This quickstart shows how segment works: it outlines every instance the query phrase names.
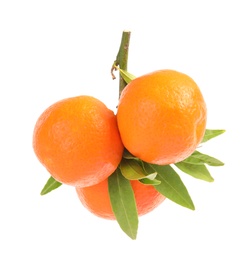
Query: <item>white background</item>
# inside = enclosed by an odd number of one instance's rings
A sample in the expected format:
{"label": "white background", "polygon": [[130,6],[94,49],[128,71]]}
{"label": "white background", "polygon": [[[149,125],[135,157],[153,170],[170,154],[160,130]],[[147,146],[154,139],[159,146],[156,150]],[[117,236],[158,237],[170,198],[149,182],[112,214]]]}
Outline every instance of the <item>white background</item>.
{"label": "white background", "polygon": [[[239,260],[248,259],[247,239],[248,225],[247,201],[248,197],[247,186],[247,106],[248,43],[247,39],[248,11],[246,1],[165,1],[103,0],[80,1],[47,0],[39,1],[21,1],[1,0],[0,5],[0,160],[0,238],[1,242],[0,259],[167,259],[173,260],[186,259],[235,259]],[[118,50],[123,30],[131,30],[129,58],[129,71],[137,76],[159,69],[174,69],[190,75],[198,84],[201,89],[208,107],[208,129],[226,129],[226,133],[204,145],[200,150],[225,162],[225,166],[208,168],[216,182],[208,183],[197,180],[185,174],[180,174],[197,208],[194,212],[181,207],[168,200],[153,212],[140,218],[137,240],[133,241],[123,233],[116,222],[104,220],[96,217],[84,209],[77,198],[74,187],[63,186],[44,197],[39,194],[49,175],[36,158],[32,149],[32,133],[35,122],[44,109],[58,100],[71,96],[88,94],[98,98],[114,111],[118,100],[118,80],[112,81],[110,74],[110,69]]]}

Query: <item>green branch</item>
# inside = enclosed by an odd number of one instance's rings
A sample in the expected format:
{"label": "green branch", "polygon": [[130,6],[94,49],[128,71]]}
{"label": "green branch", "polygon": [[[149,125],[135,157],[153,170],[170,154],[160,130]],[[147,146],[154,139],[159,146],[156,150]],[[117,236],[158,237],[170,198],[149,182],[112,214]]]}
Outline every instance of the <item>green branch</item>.
{"label": "green branch", "polygon": [[[118,53],[111,70],[113,80],[115,77],[113,73],[113,71],[117,69],[118,65],[119,67],[119,68],[125,71],[127,71],[128,59],[129,44],[131,32],[129,31],[123,31],[122,36],[121,42]],[[127,84],[121,75],[120,73],[119,76],[119,96]]]}

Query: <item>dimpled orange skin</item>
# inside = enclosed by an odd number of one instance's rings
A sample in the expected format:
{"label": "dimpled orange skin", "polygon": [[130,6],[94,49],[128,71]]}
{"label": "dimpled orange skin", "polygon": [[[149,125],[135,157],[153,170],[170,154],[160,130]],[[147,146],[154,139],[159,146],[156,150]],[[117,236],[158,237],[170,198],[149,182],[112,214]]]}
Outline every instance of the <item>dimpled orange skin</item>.
{"label": "dimpled orange skin", "polygon": [[137,78],[130,82],[122,92],[119,102],[117,114],[117,120],[119,129],[124,146],[135,156],[147,162],[161,165],[172,164],[183,160],[192,154],[202,140],[205,132],[207,116],[207,111],[205,101],[199,88],[195,82],[187,75],[173,70],[160,70]]}
{"label": "dimpled orange skin", "polygon": [[55,103],[45,110],[38,119],[34,129],[33,138],[33,147],[35,154],[51,175],[58,181],[65,184],[76,186],[86,186],[93,185],[105,179],[114,172],[121,160],[124,147],[120,138],[115,115],[100,101],[94,97],[86,96],[78,96],[65,99]]}
{"label": "dimpled orange skin", "polygon": [[[116,219],[112,210],[111,204],[108,191],[108,179],[105,180],[95,185],[88,187],[83,188],[77,187],[76,190],[78,196],[81,202],[84,206],[86,208],[92,213],[97,216],[106,219],[114,220]],[[150,212],[159,206],[165,199],[165,197],[157,191],[155,189],[152,185],[145,185],[137,181],[130,181],[133,189],[136,202],[138,215],[141,216],[146,214]]]}

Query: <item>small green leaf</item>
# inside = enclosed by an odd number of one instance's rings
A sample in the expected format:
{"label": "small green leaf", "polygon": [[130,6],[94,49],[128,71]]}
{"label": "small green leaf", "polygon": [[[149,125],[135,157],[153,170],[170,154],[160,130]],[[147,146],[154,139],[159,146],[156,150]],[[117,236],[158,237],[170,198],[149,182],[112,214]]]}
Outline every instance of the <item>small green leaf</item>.
{"label": "small green leaf", "polygon": [[174,202],[180,205],[189,209],[194,210],[195,208],[190,196],[186,188],[181,179],[174,169],[169,165],[163,165],[165,166],[157,165],[151,165],[158,174],[157,175],[157,179],[162,182],[160,183],[162,184],[154,186],[155,189],[169,199]]}
{"label": "small green leaf", "polygon": [[194,151],[194,153],[184,160],[182,161],[186,163],[200,165],[207,164],[211,166],[223,166],[224,164],[224,163],[217,159],[208,155],[201,153],[197,151]]}
{"label": "small green leaf", "polygon": [[145,178],[144,179],[140,179],[139,181],[144,184],[147,185],[157,185],[161,184],[161,181],[160,181],[156,179],[150,180],[152,179]]}
{"label": "small green leaf", "polygon": [[136,78],[135,76],[128,72],[119,68],[120,73],[122,77],[127,84],[131,82],[132,80]]}
{"label": "small green leaf", "polygon": [[120,168],[121,172],[126,179],[131,180],[139,180],[147,178],[147,179],[154,180],[157,174],[156,172],[151,173],[147,175],[145,175],[143,167],[139,164],[137,160],[129,160],[123,159],[120,164]]}
{"label": "small green leaf", "polygon": [[50,192],[55,189],[56,189],[62,185],[63,184],[57,181],[51,176],[48,180],[44,187],[43,188],[40,194],[43,195],[44,195]]}
{"label": "small green leaf", "polygon": [[138,227],[138,216],[134,194],[129,180],[126,179],[121,173],[119,168],[108,178],[108,186],[111,204],[114,213],[117,221],[122,230],[132,239],[136,239]]}
{"label": "small green leaf", "polygon": [[214,130],[206,129],[205,132],[204,136],[201,142],[202,143],[203,143],[213,138],[218,136],[219,135],[223,134],[225,131],[226,130]]}
{"label": "small green leaf", "polygon": [[183,162],[176,163],[175,166],[176,166],[182,171],[190,175],[195,178],[203,180],[209,182],[213,182],[214,180],[212,176],[210,174],[206,166],[204,165],[199,165],[186,163],[182,161]]}
{"label": "small green leaf", "polygon": [[[142,182],[144,184],[154,185],[158,185],[162,182],[156,179],[155,178],[157,175],[157,173],[154,168],[152,168],[150,164],[146,163],[145,163],[142,161],[140,161],[140,162],[145,173],[148,178],[142,179],[139,181]],[[154,176],[154,178],[155,179],[149,179],[149,176]]]}

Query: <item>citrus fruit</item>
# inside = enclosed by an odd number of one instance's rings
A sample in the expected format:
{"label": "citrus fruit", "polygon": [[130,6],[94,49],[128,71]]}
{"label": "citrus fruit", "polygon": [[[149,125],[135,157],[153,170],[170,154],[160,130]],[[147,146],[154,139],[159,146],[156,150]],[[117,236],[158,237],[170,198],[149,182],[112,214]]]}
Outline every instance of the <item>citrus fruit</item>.
{"label": "citrus fruit", "polygon": [[117,126],[116,115],[110,110],[99,100],[90,96],[78,96],[61,100],[52,105],[43,112],[38,119],[35,126],[33,136],[33,145],[34,151],[39,160],[56,180],[62,183],[75,186],[86,186],[93,185],[107,178],[110,174],[114,172],[121,160],[124,147],[121,140]]}
{"label": "citrus fruit", "polygon": [[[90,212],[99,217],[107,219],[116,219],[112,210],[110,199],[108,191],[108,179],[105,180],[95,185],[88,187],[81,188],[76,186],[76,191],[79,198],[81,202]],[[160,205],[165,199],[165,197],[157,191],[155,189],[152,185],[145,185],[136,180],[132,180],[131,183],[135,198],[136,202],[137,210],[139,216],[145,215],[145,214],[150,212]]]}
{"label": "citrus fruit", "polygon": [[117,114],[117,121],[121,137],[124,145],[130,153],[146,162],[162,165],[175,163],[180,161],[192,154],[201,141],[205,132],[207,114],[206,105],[203,96],[199,88],[192,78],[185,74],[172,70],[159,70],[139,77],[130,82],[124,89],[120,97]]}

